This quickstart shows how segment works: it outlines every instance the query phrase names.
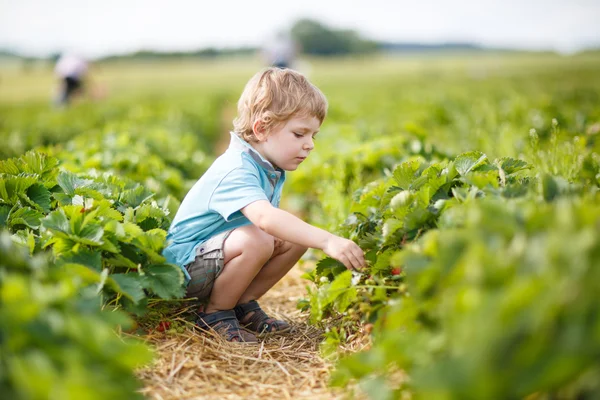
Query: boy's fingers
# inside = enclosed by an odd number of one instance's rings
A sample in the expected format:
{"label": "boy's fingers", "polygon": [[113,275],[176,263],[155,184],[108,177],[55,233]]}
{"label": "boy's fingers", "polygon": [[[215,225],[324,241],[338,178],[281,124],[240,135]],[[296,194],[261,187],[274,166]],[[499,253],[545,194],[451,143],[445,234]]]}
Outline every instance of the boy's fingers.
{"label": "boy's fingers", "polygon": [[350,261],[352,265],[352,269],[356,270],[360,270],[361,269],[363,265],[360,260],[357,256],[351,253],[351,255],[349,258]]}
{"label": "boy's fingers", "polygon": [[344,265],[347,269],[352,269],[352,265],[350,261],[347,257],[343,257],[345,258],[340,258],[340,260]]}
{"label": "boy's fingers", "polygon": [[360,247],[356,246],[353,250],[352,254],[354,258],[358,264],[358,268],[362,268],[362,267],[366,266],[365,258],[364,257],[364,253]]}

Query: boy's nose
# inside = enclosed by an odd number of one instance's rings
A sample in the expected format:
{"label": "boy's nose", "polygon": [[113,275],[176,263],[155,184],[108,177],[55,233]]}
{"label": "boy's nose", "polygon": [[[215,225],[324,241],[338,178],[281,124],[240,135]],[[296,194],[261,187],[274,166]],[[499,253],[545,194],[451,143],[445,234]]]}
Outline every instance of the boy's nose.
{"label": "boy's nose", "polygon": [[309,141],[304,144],[304,149],[311,151],[314,147],[314,143],[312,137]]}

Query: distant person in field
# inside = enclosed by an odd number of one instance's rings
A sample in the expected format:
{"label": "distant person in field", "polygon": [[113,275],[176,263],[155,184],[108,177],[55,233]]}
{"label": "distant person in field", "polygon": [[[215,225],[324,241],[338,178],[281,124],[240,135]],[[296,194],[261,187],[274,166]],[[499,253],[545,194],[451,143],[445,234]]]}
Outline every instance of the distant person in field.
{"label": "distant person in field", "polygon": [[327,101],[321,91],[295,70],[270,67],[256,74],[247,84],[238,102],[238,114],[233,123],[229,147],[211,166],[186,195],[170,227],[167,238],[168,244],[163,253],[167,261],[181,266],[186,277],[188,296],[197,298],[205,304],[199,313],[197,324],[204,329],[213,329],[228,341],[254,343],[261,337],[289,332],[289,323],[272,318],[263,311],[257,301],[292,268],[309,247],[323,250],[328,255],[340,261],[349,269],[359,269],[365,266],[364,252],[354,242],[308,224],[291,214],[278,208],[287,172],[296,170],[315,148],[314,140],[326,115]]}
{"label": "distant person in field", "polygon": [[73,54],[63,54],[58,60],[54,70],[56,75],[59,80],[59,90],[56,101],[58,105],[63,106],[68,105],[76,95],[82,94],[85,88],[84,82],[88,73],[89,66],[87,61],[81,57]]}
{"label": "distant person in field", "polygon": [[266,43],[262,51],[263,57],[268,65],[279,68],[294,68],[294,64],[298,51],[298,46],[288,33],[280,32],[273,38]]}

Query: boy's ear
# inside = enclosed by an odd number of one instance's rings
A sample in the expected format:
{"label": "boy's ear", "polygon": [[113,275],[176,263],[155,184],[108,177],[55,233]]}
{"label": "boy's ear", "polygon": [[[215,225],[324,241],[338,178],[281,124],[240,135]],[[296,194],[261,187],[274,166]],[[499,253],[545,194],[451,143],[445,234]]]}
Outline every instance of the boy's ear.
{"label": "boy's ear", "polygon": [[254,135],[258,141],[262,141],[266,140],[268,133],[263,122],[259,119],[254,122],[253,127],[252,125]]}

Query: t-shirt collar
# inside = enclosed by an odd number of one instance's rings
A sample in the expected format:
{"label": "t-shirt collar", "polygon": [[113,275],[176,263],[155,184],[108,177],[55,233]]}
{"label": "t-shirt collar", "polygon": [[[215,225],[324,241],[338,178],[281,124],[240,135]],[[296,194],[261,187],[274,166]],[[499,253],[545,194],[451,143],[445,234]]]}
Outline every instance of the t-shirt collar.
{"label": "t-shirt collar", "polygon": [[269,172],[273,172],[279,177],[285,172],[279,168],[275,168],[272,163],[267,160],[255,149],[247,142],[241,138],[234,132],[230,132],[231,138],[229,149],[244,152],[250,155],[254,161],[258,163],[262,167]]}

